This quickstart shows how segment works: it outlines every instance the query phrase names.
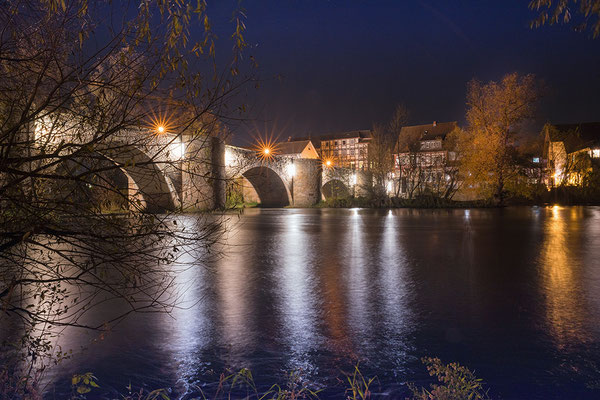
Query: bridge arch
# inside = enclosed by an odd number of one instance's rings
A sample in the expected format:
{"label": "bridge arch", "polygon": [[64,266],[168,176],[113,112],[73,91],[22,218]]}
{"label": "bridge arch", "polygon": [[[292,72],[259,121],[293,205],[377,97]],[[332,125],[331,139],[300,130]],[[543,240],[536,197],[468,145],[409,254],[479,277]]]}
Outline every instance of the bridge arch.
{"label": "bridge arch", "polygon": [[[223,158],[224,170],[224,175],[230,183],[226,191],[227,195],[235,194],[235,197],[228,197],[235,199],[240,192],[235,190],[242,185],[244,201],[255,201],[260,202],[263,206],[270,207],[298,206],[303,207],[314,205],[320,200],[321,196],[320,192],[322,171],[321,162],[315,159],[306,159],[283,155],[275,155],[268,159],[263,159],[257,156],[256,151],[232,146],[226,144]],[[251,193],[247,193],[247,187]]]}
{"label": "bridge arch", "polygon": [[321,192],[324,199],[327,200],[334,198],[343,198],[350,197],[352,193],[345,182],[340,179],[332,178],[323,184],[321,188]]}
{"label": "bridge arch", "polygon": [[291,205],[290,191],[287,184],[277,171],[267,166],[262,165],[249,168],[240,174],[251,184],[258,197],[261,205],[265,207],[283,207]]}
{"label": "bridge arch", "polygon": [[174,210],[179,203],[179,198],[174,184],[157,161],[153,159],[140,149],[132,145],[113,145],[107,148],[97,147],[92,151],[69,160],[60,167],[64,173],[76,176],[89,171],[92,175],[96,175],[95,171],[111,171],[110,163],[114,168],[113,173],[119,171],[125,180],[117,177],[118,182],[114,187],[123,190],[122,196],[126,196],[131,200],[139,200],[132,203],[135,210],[142,210],[152,213],[158,213]]}

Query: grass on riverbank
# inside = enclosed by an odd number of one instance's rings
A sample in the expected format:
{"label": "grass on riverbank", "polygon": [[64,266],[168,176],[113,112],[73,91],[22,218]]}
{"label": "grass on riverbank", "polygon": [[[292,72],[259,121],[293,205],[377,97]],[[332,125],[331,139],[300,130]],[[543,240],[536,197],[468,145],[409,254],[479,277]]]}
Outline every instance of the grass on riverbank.
{"label": "grass on riverbank", "polygon": [[[186,399],[209,400],[233,399],[284,400],[297,400],[301,399],[316,400],[327,397],[320,397],[322,392],[337,388],[314,388],[297,373],[293,372],[287,375],[287,380],[283,385],[275,384],[265,391],[258,390],[251,371],[245,368],[235,372],[221,374],[218,381],[213,384],[192,387],[185,396]],[[457,363],[444,364],[440,359],[427,357],[422,360],[428,372],[437,381],[426,387],[418,387],[414,384],[407,384],[410,393],[406,400],[461,400],[465,399],[480,400],[489,399],[482,380],[476,377],[473,372]],[[71,377],[71,391],[70,400],[80,400],[96,398],[130,400],[165,400],[181,396],[165,389],[147,390],[134,388],[130,383],[123,393],[113,394],[102,393],[102,384],[93,373],[88,372]],[[374,392],[373,387],[378,377],[365,377],[357,364],[350,373],[344,373],[345,379],[341,379],[340,398],[348,400],[369,400],[384,392],[380,390]],[[34,390],[29,379],[13,379],[0,368],[0,400],[16,399],[41,400],[42,394]]]}

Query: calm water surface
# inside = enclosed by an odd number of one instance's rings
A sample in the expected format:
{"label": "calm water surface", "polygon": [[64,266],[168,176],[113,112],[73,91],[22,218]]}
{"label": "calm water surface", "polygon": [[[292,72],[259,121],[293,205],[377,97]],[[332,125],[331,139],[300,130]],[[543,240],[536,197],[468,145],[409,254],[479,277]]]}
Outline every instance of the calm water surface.
{"label": "calm water surface", "polygon": [[223,257],[210,257],[178,277],[191,285],[183,300],[190,306],[165,314],[140,315],[129,318],[103,337],[79,331],[66,331],[63,347],[88,349],[54,368],[49,376],[55,384],[53,394],[67,390],[71,374],[93,370],[105,391],[121,391],[130,382],[150,388],[169,387],[175,398],[188,398],[198,393],[193,387],[216,381],[224,369],[250,368],[260,388],[284,382],[287,372],[295,370],[314,387],[327,387],[322,398],[341,398],[345,387],[337,381],[359,360],[364,374],[379,377],[374,391],[398,399],[407,394],[406,382],[430,383],[420,358],[428,355],[465,364],[487,382],[492,397],[506,399],[600,399],[600,208],[551,208],[484,210],[253,209],[231,219]]}

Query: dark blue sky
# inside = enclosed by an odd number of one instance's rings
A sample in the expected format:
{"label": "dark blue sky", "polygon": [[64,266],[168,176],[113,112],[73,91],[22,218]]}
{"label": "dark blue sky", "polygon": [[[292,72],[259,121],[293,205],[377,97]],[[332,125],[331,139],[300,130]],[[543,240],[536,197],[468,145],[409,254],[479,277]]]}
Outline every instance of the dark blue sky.
{"label": "dark blue sky", "polygon": [[[257,91],[249,90],[248,99],[253,105],[250,117],[257,120],[237,129],[237,141],[243,141],[247,130],[256,125],[262,130],[274,128],[281,137],[370,128],[374,122],[383,122],[389,119],[396,104],[403,101],[411,112],[411,124],[453,120],[464,122],[466,85],[470,79],[495,80],[510,72],[535,73],[550,89],[543,101],[539,114],[539,121],[571,122],[600,120],[600,39],[592,40],[587,33],[574,33],[569,26],[549,26],[531,30],[529,24],[536,14],[529,10],[527,0],[390,1],[314,0],[248,1],[242,3],[247,11],[247,39],[252,47],[247,51],[256,57],[260,65],[259,74],[265,80]],[[280,74],[283,80],[271,79]]]}

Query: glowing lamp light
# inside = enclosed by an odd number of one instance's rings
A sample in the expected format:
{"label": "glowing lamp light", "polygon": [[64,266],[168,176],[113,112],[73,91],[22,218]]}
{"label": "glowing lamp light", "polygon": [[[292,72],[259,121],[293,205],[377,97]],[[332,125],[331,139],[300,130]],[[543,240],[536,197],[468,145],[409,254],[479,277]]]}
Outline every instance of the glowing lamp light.
{"label": "glowing lamp light", "polygon": [[327,160],[324,162],[324,166],[328,168],[332,167],[333,163],[331,160]]}
{"label": "glowing lamp light", "polygon": [[226,147],[225,154],[225,164],[227,167],[231,167],[234,165],[235,161],[234,155],[230,153],[232,152],[227,148]]}
{"label": "glowing lamp light", "polygon": [[256,156],[263,162],[269,162],[273,161],[274,157],[277,155],[278,145],[272,138],[265,139],[258,137],[254,146],[252,146],[252,150],[256,151]]}
{"label": "glowing lamp light", "polygon": [[185,153],[185,144],[182,142],[175,142],[170,144],[169,152],[172,157],[176,160],[180,160],[184,157]]}
{"label": "glowing lamp light", "polygon": [[388,181],[386,184],[386,188],[388,193],[392,192],[393,188],[393,184],[392,181]]}
{"label": "glowing lamp light", "polygon": [[355,174],[354,173],[351,177],[350,181],[351,185],[356,185],[357,183],[357,175]]}
{"label": "glowing lamp light", "polygon": [[290,177],[294,177],[296,173],[296,169],[294,164],[289,164],[287,170],[288,174]]}
{"label": "glowing lamp light", "polygon": [[165,127],[162,125],[161,125],[157,127],[157,131],[159,134],[163,134],[165,131]]}

